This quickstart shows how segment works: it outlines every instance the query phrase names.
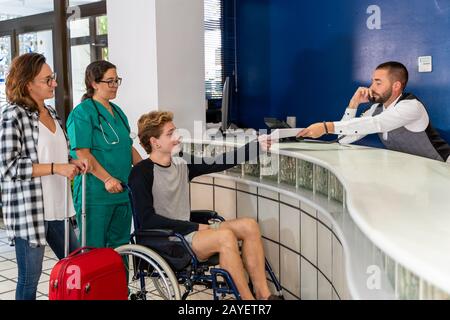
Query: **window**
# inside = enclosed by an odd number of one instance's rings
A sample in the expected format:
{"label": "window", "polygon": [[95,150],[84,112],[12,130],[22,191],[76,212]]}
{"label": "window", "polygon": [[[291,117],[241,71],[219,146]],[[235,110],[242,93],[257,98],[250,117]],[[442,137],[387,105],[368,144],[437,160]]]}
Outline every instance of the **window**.
{"label": "window", "polygon": [[96,17],[97,35],[107,35],[108,31],[108,20],[106,15],[104,16],[102,16]]}
{"label": "window", "polygon": [[77,106],[81,101],[81,99],[86,90],[85,83],[85,69],[90,63],[96,60],[108,60],[107,34],[108,32],[107,15],[101,15],[99,16],[90,16],[80,19],[71,21],[70,26],[71,48],[71,64],[72,86],[72,93],[73,107]]}
{"label": "window", "polygon": [[11,49],[11,36],[4,36],[0,38],[0,105],[6,101],[5,82],[6,77],[11,61],[12,56]]}
{"label": "window", "polygon": [[69,7],[84,5],[90,3],[98,2],[102,0],[69,0]]}
{"label": "window", "polygon": [[23,1],[3,0],[0,7],[0,21],[12,20],[21,17],[25,17],[53,11],[54,9],[54,0],[27,1]]}
{"label": "window", "polygon": [[223,58],[222,35],[222,0],[205,0],[204,11],[205,41],[205,79],[206,99],[222,99],[222,90],[224,74],[223,73]]}
{"label": "window", "polygon": [[[42,54],[46,57],[47,64],[54,70],[53,47],[53,36],[51,28],[50,30],[45,30],[26,33],[18,34],[18,39],[19,55],[34,52]],[[46,104],[48,104],[54,107],[56,106],[55,98],[49,99],[51,100],[46,100]]]}
{"label": "window", "polygon": [[[106,0],[69,0],[70,11],[66,9],[64,1],[54,0],[0,0],[0,103],[5,102],[5,80],[12,58],[26,52],[39,52],[44,54],[53,70],[58,73],[58,84],[54,101],[47,101],[47,103],[55,105],[60,117],[65,120],[73,104],[78,104],[80,97],[84,90],[84,67],[93,60],[108,59],[107,35]],[[68,18],[68,30],[66,35],[64,17]],[[66,43],[68,34],[70,37],[70,47],[61,44]],[[69,62],[64,58],[71,55]],[[73,91],[69,92],[72,87]],[[72,85],[68,84],[72,81]]]}

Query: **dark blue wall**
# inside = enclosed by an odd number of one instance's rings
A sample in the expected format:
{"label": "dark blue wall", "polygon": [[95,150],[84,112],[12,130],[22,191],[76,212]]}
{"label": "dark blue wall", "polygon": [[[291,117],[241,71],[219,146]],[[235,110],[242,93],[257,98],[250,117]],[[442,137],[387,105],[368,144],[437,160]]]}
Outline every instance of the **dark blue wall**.
{"label": "dark blue wall", "polygon": [[[427,106],[433,124],[450,142],[450,0],[320,0],[312,1],[288,0],[237,0],[237,34],[238,92],[235,98],[238,122],[243,127],[265,128],[263,119],[266,115],[284,119],[288,116],[296,116],[298,126],[305,126],[318,121],[339,119],[355,90],[361,85],[369,85],[373,69],[380,63],[390,60],[397,60],[405,64],[410,72],[410,82],[406,91],[414,92]],[[381,7],[382,30],[368,30],[366,23],[370,15],[366,11],[369,6],[374,4]],[[417,60],[420,55],[433,55],[433,73],[418,73]]]}

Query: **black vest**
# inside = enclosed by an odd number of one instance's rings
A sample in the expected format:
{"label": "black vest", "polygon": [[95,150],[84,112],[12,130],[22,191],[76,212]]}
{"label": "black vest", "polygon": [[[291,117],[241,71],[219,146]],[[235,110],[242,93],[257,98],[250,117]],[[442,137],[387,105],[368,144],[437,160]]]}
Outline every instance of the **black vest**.
{"label": "black vest", "polygon": [[[419,132],[413,132],[403,127],[388,132],[388,139],[384,141],[383,133],[379,133],[380,139],[387,149],[415,155],[441,161],[446,161],[450,155],[450,147],[446,141],[442,139],[437,131],[433,127],[430,120],[428,126],[425,131]],[[397,103],[404,100],[420,100],[412,94],[404,93]],[[378,104],[372,116],[376,116],[383,112],[383,104]]]}

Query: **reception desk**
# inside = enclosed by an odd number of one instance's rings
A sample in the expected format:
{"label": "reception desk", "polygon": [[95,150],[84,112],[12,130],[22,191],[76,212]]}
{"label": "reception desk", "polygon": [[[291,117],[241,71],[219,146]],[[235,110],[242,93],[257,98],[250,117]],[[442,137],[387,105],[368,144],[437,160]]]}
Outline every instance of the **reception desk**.
{"label": "reception desk", "polygon": [[[302,142],[273,145],[270,153],[261,154],[258,163],[245,163],[225,172],[195,179],[190,186],[192,209],[214,209],[227,218],[251,217],[259,221],[266,254],[283,287],[287,299],[450,299],[450,178],[450,165],[401,153],[359,146]],[[238,147],[237,142],[191,141],[183,143],[184,151],[199,156],[213,156]]]}

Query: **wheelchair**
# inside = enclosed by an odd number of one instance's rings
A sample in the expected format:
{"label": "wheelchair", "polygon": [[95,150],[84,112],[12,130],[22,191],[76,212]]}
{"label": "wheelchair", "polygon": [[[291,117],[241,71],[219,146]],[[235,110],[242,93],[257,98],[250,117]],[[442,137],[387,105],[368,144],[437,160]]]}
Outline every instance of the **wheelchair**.
{"label": "wheelchair", "polygon": [[[122,256],[126,265],[130,300],[186,300],[196,287],[200,286],[212,290],[214,300],[224,299],[229,297],[238,300],[242,299],[229,273],[225,270],[217,267],[219,263],[219,254],[213,255],[206,261],[199,261],[189,244],[183,236],[170,230],[144,230],[140,229],[138,218],[133,206],[131,189],[127,185],[123,185],[124,189],[128,191],[132,208],[134,231],[130,237],[130,243],[114,249]],[[217,212],[204,210],[191,211],[191,221],[201,224],[207,224],[224,220]],[[282,288],[266,258],[265,265],[266,273],[273,284],[279,297],[283,299]],[[185,288],[182,294],[180,286]],[[251,290],[253,285],[249,284]]]}

